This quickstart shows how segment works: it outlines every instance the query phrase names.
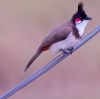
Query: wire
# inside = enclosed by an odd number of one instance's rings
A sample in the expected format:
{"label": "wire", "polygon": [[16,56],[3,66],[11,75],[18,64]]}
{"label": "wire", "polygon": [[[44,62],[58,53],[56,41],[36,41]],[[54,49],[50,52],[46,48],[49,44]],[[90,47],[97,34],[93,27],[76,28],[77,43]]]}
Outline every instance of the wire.
{"label": "wire", "polygon": [[[38,70],[30,76],[18,84],[13,88],[11,89],[0,97],[0,99],[6,99],[21,89],[36,79],[41,76],[49,70],[55,66],[57,65],[55,64],[57,64],[63,60],[71,54],[70,51],[66,53],[64,53],[62,54],[57,57],[50,62],[49,63]],[[73,48],[73,53],[75,51],[88,41],[93,38],[96,34],[100,32],[100,26],[97,27],[90,33],[86,36]]]}

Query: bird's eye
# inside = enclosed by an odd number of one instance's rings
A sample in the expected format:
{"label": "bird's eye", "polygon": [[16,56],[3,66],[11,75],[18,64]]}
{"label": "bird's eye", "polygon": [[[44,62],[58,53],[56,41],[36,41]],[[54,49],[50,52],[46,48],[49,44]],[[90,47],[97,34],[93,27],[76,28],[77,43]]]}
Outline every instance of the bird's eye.
{"label": "bird's eye", "polygon": [[81,23],[81,19],[80,18],[76,18],[75,21],[75,23]]}

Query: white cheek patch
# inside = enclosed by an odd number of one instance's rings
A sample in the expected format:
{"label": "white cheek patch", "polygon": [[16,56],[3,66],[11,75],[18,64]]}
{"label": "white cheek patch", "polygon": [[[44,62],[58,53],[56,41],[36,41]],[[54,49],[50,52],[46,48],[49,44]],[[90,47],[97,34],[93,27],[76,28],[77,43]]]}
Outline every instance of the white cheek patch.
{"label": "white cheek patch", "polygon": [[77,27],[79,31],[79,35],[82,36],[84,32],[86,26],[88,22],[88,20],[84,20],[80,23],[77,23],[76,26]]}

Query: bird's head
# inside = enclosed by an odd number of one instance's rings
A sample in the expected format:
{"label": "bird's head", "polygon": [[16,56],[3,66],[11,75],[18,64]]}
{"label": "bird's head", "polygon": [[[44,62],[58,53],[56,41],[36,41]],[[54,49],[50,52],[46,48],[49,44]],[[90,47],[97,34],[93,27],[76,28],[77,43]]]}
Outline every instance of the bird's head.
{"label": "bird's head", "polygon": [[79,24],[84,21],[86,21],[86,22],[90,20],[92,20],[92,18],[87,16],[87,15],[84,9],[83,8],[84,3],[83,5],[82,0],[78,5],[78,9],[76,13],[72,16],[72,20],[74,24]]}

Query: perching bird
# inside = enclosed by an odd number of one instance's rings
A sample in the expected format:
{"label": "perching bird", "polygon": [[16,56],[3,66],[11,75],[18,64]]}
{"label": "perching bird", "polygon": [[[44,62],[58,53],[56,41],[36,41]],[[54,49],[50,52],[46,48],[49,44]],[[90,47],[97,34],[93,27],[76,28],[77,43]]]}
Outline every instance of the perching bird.
{"label": "perching bird", "polygon": [[41,53],[45,51],[50,49],[53,53],[57,53],[61,51],[65,52],[66,49],[70,49],[72,52],[73,47],[80,41],[83,35],[83,33],[87,24],[89,20],[92,20],[92,18],[88,17],[84,9],[83,10],[83,5],[82,0],[78,5],[78,9],[76,13],[74,14],[73,15],[71,19],[67,22],[63,24],[57,26],[51,29],[47,36],[44,39],[41,43],[33,57],[32,57],[25,68],[24,72],[25,71],[26,71],[36,59]]}

